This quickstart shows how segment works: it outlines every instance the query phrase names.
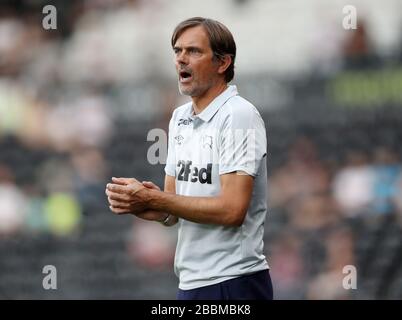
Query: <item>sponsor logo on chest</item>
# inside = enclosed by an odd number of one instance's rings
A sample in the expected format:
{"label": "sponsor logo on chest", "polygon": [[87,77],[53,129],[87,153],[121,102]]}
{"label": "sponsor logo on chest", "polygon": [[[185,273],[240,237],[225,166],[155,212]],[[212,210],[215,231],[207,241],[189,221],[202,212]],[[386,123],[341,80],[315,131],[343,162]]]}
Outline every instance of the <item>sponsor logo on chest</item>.
{"label": "sponsor logo on chest", "polygon": [[179,160],[176,167],[179,167],[179,172],[177,178],[178,181],[183,181],[195,183],[199,182],[202,184],[212,184],[212,163],[208,163],[206,167],[202,168],[192,165],[192,161]]}

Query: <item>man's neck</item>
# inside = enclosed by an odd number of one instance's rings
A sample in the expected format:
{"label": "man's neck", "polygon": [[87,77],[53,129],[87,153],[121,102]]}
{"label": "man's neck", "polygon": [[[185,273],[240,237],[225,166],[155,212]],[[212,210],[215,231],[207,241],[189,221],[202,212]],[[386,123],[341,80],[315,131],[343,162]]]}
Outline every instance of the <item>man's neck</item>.
{"label": "man's neck", "polygon": [[201,113],[213,100],[228,88],[227,82],[223,82],[211,88],[201,96],[193,97],[192,97],[194,113],[197,114]]}

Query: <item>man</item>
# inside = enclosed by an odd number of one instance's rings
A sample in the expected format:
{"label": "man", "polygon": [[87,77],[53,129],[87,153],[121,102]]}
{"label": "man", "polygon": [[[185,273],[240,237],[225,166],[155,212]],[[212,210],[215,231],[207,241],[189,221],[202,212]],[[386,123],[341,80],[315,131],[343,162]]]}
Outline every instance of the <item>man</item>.
{"label": "man", "polygon": [[254,106],[239,96],[235,86],[228,86],[234,75],[234,64],[236,53],[236,46],[231,33],[224,25],[214,20],[202,18],[192,18],[180,23],[174,31],[171,42],[175,55],[175,62],[180,93],[191,97],[192,101],[176,109],[169,124],[169,140],[164,192],[151,182],[139,182],[133,178],[113,178],[106,190],[111,210],[117,214],[130,213],[144,219],[160,222],[164,225],[171,226],[179,222],[179,232],[175,258],[175,272],[180,279],[177,299],[272,299],[272,286],[267,263],[263,251],[264,223],[267,209],[266,136],[264,122]]}

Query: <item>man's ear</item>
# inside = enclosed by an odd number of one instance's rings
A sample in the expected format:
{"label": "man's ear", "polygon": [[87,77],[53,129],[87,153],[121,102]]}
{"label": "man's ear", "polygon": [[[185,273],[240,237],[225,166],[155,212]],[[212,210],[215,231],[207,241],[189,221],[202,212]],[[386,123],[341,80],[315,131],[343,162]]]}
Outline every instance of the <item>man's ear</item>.
{"label": "man's ear", "polygon": [[219,64],[218,73],[221,74],[225,73],[225,72],[230,65],[232,61],[232,60],[231,56],[227,54],[219,58]]}

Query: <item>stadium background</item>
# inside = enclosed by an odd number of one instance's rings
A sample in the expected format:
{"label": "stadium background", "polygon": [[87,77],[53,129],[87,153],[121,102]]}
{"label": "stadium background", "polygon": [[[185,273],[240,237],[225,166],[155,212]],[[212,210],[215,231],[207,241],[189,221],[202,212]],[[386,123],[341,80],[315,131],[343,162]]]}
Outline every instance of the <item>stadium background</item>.
{"label": "stadium background", "polygon": [[[235,81],[241,94],[257,106],[266,122],[269,147],[269,212],[266,225],[265,250],[271,269],[276,299],[402,299],[402,177],[401,173],[402,109],[402,2],[395,0],[371,1],[269,0],[227,0],[223,1],[111,0],[66,1],[8,0],[0,3],[0,299],[175,299],[177,283],[172,267],[177,228],[167,228],[127,216],[115,217],[108,209],[104,189],[111,176],[133,176],[163,184],[163,165],[150,165],[146,154],[153,142],[146,139],[151,128],[166,129],[172,109],[187,100],[178,95],[169,39],[173,28],[179,21],[192,16],[206,16],[222,21],[234,34],[238,48]],[[357,7],[358,30],[345,30],[342,26],[344,4]],[[52,3],[57,9],[57,30],[44,30],[42,7]],[[345,290],[342,286],[344,265],[354,265],[357,270],[357,290]],[[43,290],[44,265],[54,265],[57,269],[57,290]]]}

